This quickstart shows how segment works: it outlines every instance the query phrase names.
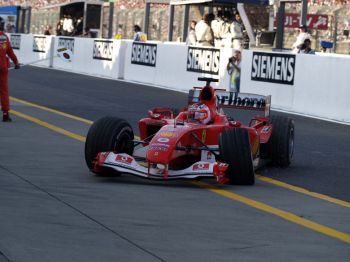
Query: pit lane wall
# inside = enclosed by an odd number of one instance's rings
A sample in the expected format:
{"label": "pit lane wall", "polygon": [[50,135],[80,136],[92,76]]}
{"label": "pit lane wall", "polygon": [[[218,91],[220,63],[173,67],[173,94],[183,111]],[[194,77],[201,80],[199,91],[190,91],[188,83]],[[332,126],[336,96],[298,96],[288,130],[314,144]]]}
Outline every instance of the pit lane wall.
{"label": "pit lane wall", "polygon": [[9,37],[13,48],[16,55],[20,60],[21,64],[33,63],[37,65],[44,66],[50,66],[50,59],[52,51],[52,45],[54,37],[49,36],[26,34],[10,34]]}
{"label": "pit lane wall", "polygon": [[[180,43],[169,43],[153,42],[141,43],[128,40],[118,40],[60,37],[36,35],[13,34],[9,36],[15,51],[22,64],[31,64],[101,77],[124,80],[159,86],[180,91],[186,91],[195,86],[203,86],[203,82],[196,80],[200,76],[212,77],[219,79],[219,83],[213,83],[216,88],[228,89],[229,79],[226,69],[228,59],[233,53],[233,49],[224,49],[189,47]],[[350,99],[350,56],[328,55],[313,55],[293,54],[274,52],[261,52],[249,50],[244,50],[242,56],[241,91],[266,95],[272,94],[272,104],[273,108],[293,113],[298,113],[311,116],[350,123],[350,107],[347,103]]]}
{"label": "pit lane wall", "polygon": [[350,98],[350,56],[343,55],[319,54],[314,55],[281,53],[271,52],[260,52],[248,50],[244,50],[242,64],[241,91],[262,94],[272,94],[272,108],[279,109],[289,112],[343,122],[350,123],[350,108],[349,104]]}

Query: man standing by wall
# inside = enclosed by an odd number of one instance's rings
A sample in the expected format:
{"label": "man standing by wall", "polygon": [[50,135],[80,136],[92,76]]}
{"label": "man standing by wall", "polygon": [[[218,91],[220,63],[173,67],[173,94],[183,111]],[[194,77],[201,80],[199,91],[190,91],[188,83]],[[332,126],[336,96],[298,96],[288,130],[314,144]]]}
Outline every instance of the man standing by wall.
{"label": "man standing by wall", "polygon": [[228,74],[230,75],[230,80],[229,91],[239,93],[240,91],[240,84],[241,64],[241,51],[239,50],[235,50],[233,55],[229,60],[227,67]]}
{"label": "man standing by wall", "polygon": [[3,122],[11,122],[11,119],[9,115],[10,105],[9,105],[8,82],[8,76],[9,56],[15,65],[15,69],[19,69],[20,67],[19,63],[16,56],[13,51],[9,40],[5,33],[3,32],[5,23],[0,16],[0,91],[1,105],[3,113]]}
{"label": "man standing by wall", "polygon": [[214,46],[214,37],[213,32],[211,28],[211,23],[214,18],[215,18],[214,14],[209,13],[211,14],[205,14],[202,20],[200,20],[197,24],[195,28],[195,32],[198,46],[209,47]]}
{"label": "man standing by wall", "polygon": [[232,48],[237,49],[242,49],[243,35],[243,23],[241,17],[239,13],[236,13],[235,15],[235,19],[232,23],[230,27],[230,29],[232,40]]}
{"label": "man standing by wall", "polygon": [[219,48],[222,47],[223,37],[224,39],[223,31],[224,33],[224,27],[225,23],[223,19],[223,13],[220,9],[217,13],[217,17],[211,23],[211,27],[213,31],[214,37],[214,43],[215,47]]}

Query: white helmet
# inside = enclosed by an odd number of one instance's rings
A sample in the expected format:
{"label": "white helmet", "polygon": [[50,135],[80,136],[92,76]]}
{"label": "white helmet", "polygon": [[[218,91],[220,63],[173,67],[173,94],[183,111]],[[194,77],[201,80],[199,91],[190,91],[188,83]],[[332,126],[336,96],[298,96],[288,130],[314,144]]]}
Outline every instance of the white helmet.
{"label": "white helmet", "polygon": [[211,114],[210,110],[208,106],[204,104],[194,104],[190,106],[188,110],[188,118],[189,122],[198,122],[203,124],[207,124],[210,122],[211,118]]}

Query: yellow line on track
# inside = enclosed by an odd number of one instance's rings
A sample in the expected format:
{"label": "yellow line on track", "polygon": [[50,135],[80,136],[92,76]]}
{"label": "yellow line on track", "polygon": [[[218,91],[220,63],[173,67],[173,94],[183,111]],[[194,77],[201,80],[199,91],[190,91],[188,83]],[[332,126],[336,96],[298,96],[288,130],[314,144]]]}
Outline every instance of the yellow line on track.
{"label": "yellow line on track", "polygon": [[[319,199],[330,202],[339,205],[350,208],[350,202],[348,202],[341,200],[325,195],[318,193],[312,192],[306,189],[288,184],[274,179],[259,175],[257,179],[267,183],[293,191],[313,197]],[[13,101],[26,105],[44,110],[53,113],[69,118],[75,120],[91,125],[93,121],[82,118],[72,115],[56,110],[36,104],[20,99],[14,97],[10,97],[12,101]],[[135,138],[139,139],[139,137],[135,136]]]}
{"label": "yellow line on track", "polygon": [[[291,222],[302,226],[323,234],[340,240],[349,244],[350,244],[350,235],[331,228],[300,217],[294,214],[268,205],[263,203],[237,194],[230,191],[224,190],[206,183],[197,181],[193,181],[192,184],[227,198],[241,203],[274,215]],[[332,198],[300,188],[275,180],[266,177],[258,176],[258,179],[275,185],[318,198],[344,206],[349,207],[347,202]],[[32,122],[56,132],[85,143],[86,138],[84,137],[38,119],[22,113],[15,110],[11,110],[11,113],[17,116]],[[43,106],[39,108],[45,110]],[[54,112],[57,110],[49,111],[50,112]],[[59,115],[65,115],[63,113]]]}
{"label": "yellow line on track", "polygon": [[300,225],[315,231],[340,240],[350,244],[350,235],[333,229],[314,222],[310,220],[302,218],[292,213],[288,212],[282,210],[248,198],[229,191],[224,190],[205,183],[203,182],[195,181],[190,183],[195,185],[208,190],[219,195],[244,204],[263,211],[277,216],[296,224]]}
{"label": "yellow line on track", "polygon": [[38,119],[22,113],[15,110],[11,110],[11,113],[19,117],[23,118],[27,120],[35,123],[39,125],[49,129],[53,131],[69,137],[80,141],[83,142],[85,142],[86,138],[77,134],[71,132],[56,126],[43,121]]}
{"label": "yellow line on track", "polygon": [[53,109],[43,106],[19,99],[14,97],[10,97],[11,101],[17,102],[22,104],[40,109],[59,115],[75,120],[91,125],[94,122],[83,118],[82,118],[72,115],[66,113]]}
{"label": "yellow line on track", "polygon": [[[259,175],[258,174],[257,179],[274,185],[280,187],[293,191],[307,195],[316,198],[349,208],[350,206],[350,202],[348,202],[341,200],[325,195],[318,193],[312,192],[306,189],[288,184],[274,179]],[[14,101],[26,105],[44,110],[53,113],[69,118],[75,120],[91,125],[93,121],[82,118],[72,115],[56,110],[36,104],[20,99],[14,97],[10,97],[12,101]],[[139,137],[135,136],[136,139],[139,139]]]}
{"label": "yellow line on track", "polygon": [[306,189],[295,186],[267,177],[259,175],[256,175],[257,179],[258,179],[265,182],[270,183],[276,186],[284,188],[300,193],[316,198],[320,199],[339,205],[349,208],[350,208],[350,203],[345,201],[334,198],[329,196],[314,192],[310,191]]}

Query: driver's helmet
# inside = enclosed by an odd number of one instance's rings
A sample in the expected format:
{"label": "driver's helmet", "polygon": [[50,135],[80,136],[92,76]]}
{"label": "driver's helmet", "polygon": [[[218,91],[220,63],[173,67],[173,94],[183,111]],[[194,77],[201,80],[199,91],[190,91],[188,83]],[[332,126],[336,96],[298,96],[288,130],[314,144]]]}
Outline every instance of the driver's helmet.
{"label": "driver's helmet", "polygon": [[188,120],[189,122],[198,123],[207,124],[210,122],[211,118],[211,114],[210,110],[208,106],[204,104],[193,104],[189,106],[188,111]]}

